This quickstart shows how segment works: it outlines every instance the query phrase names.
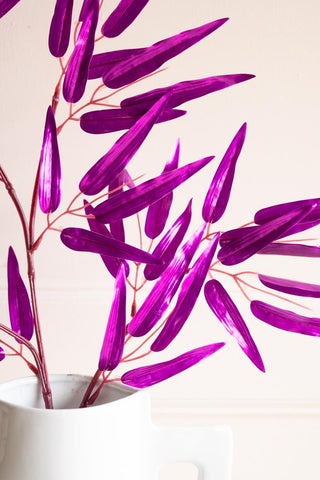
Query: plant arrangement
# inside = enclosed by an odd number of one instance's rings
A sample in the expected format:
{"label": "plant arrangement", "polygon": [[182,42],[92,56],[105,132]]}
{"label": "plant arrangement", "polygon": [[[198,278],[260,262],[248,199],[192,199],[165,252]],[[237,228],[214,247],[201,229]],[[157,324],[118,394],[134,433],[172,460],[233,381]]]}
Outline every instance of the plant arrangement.
{"label": "plant arrangement", "polygon": [[[131,178],[128,165],[156,123],[172,121],[188,112],[177,107],[199,97],[251,79],[255,75],[239,73],[189,80],[124,98],[119,105],[112,104],[112,97],[121,91],[128,93],[131,85],[158,73],[163,65],[224,25],[228,18],[219,19],[161,40],[150,46],[121,50],[108,51],[108,38],[118,37],[131,24],[147,4],[149,0],[121,0],[109,16],[105,15],[104,0],[84,0],[79,12],[74,11],[73,0],[56,0],[53,4],[53,14],[49,32],[49,51],[60,63],[61,73],[45,118],[43,140],[29,215],[26,215],[4,166],[0,166],[0,188],[6,189],[19,217],[23,232],[28,270],[28,285],[22,278],[14,248],[10,245],[7,260],[9,317],[11,326],[1,323],[0,360],[11,355],[19,356],[39,379],[46,408],[53,408],[54,402],[50,386],[37,303],[34,256],[48,230],[58,230],[62,241],[68,248],[81,252],[90,252],[100,256],[114,285],[114,293],[96,371],[81,402],[81,408],[94,404],[104,384],[117,381],[138,388],[145,388],[175,375],[221,349],[225,344],[221,342],[199,347],[163,362],[149,363],[146,357],[166,349],[180,332],[193,310],[202,291],[213,314],[222,324],[257,368],[264,372],[263,360],[238,308],[222,284],[216,279],[217,274],[230,276],[246,297],[245,286],[294,304],[291,295],[319,298],[320,289],[317,285],[245,271],[233,273],[227,267],[240,264],[256,254],[319,257],[319,247],[295,242],[287,237],[311,228],[320,223],[319,199],[308,199],[267,207],[257,212],[252,222],[221,233],[212,226],[221,219],[227,207],[236,167],[246,137],[246,123],[240,126],[221,160],[214,164],[212,155],[179,167],[180,145],[178,141],[161,174],[151,179]],[[58,137],[67,122],[78,120],[82,130],[94,134],[123,131],[112,147],[80,178],[79,191],[65,211],[59,211],[61,196],[61,168]],[[308,335],[320,336],[320,321],[259,300],[252,300],[250,309],[255,317],[275,327]],[[205,167],[210,177],[201,212],[192,212],[192,199],[188,200],[185,209],[173,223],[168,222],[174,190]],[[138,227],[140,248],[133,246],[125,226],[127,217],[135,217]],[[60,231],[56,222],[66,215],[83,217],[83,227],[66,227]],[[56,114],[60,101],[69,103],[69,115],[60,125],[56,124]],[[118,365],[133,361],[146,362],[145,365],[129,369],[119,377],[116,372]],[[36,229],[36,213],[38,208],[46,217],[48,226],[39,234]],[[0,0],[0,18],[10,11],[20,0]],[[199,220],[199,228],[190,233],[191,215]],[[262,286],[254,287],[244,275],[257,277]],[[96,42],[105,42],[105,53],[95,53]],[[148,292],[142,302],[138,303],[137,294],[144,288]],[[92,88],[92,80],[101,79],[99,86]],[[89,100],[82,100],[89,93]]]}

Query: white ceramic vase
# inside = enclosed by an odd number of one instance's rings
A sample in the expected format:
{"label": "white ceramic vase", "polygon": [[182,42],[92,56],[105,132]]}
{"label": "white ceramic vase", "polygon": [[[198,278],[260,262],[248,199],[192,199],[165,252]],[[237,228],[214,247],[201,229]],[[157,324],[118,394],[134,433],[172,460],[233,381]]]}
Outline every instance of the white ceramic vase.
{"label": "white ceramic vase", "polygon": [[151,480],[157,478],[159,466],[173,462],[192,462],[199,468],[199,478],[205,480],[231,480],[232,439],[230,430],[226,427],[156,427],[151,423],[149,394],[145,391],[139,391],[120,385],[106,385],[100,395],[96,406],[83,409],[77,409],[90,378],[76,375],[53,375],[51,381],[55,405],[55,410],[44,410],[39,384],[35,376],[13,381],[0,385],[0,480]]}

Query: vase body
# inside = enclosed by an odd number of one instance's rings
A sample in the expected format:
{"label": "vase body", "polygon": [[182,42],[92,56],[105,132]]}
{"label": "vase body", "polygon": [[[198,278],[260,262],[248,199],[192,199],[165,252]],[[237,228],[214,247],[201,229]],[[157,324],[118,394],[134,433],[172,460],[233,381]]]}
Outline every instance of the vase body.
{"label": "vase body", "polygon": [[138,391],[122,385],[107,385],[103,388],[95,406],[83,409],[78,408],[90,378],[74,375],[53,375],[51,381],[55,410],[44,410],[39,383],[35,377],[17,380],[0,385],[0,480],[152,480],[157,478],[158,467],[169,462],[193,462],[199,467],[199,477],[208,480],[230,480],[232,447],[231,433],[227,427],[188,427],[184,428],[156,427],[151,423],[149,394],[145,391]]}

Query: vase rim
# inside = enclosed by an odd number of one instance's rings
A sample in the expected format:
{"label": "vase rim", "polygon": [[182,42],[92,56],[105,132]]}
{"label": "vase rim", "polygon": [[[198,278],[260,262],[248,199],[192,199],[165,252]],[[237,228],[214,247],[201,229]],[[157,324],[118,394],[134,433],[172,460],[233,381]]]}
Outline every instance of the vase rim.
{"label": "vase rim", "polygon": [[[116,402],[125,403],[129,401],[131,396],[144,395],[147,393],[142,390],[136,389],[123,384],[115,383],[109,383],[104,385],[102,390],[110,390],[114,392],[122,394],[122,396],[113,400],[89,406],[89,407],[80,409],[79,407],[46,409],[43,407],[38,407],[22,405],[18,402],[5,399],[2,399],[2,394],[11,390],[22,388],[24,386],[38,386],[41,393],[40,383],[38,377],[30,375],[32,376],[23,377],[0,383],[0,405],[6,405],[9,407],[22,409],[28,411],[38,412],[51,414],[59,414],[67,412],[89,412],[95,409],[107,408]],[[87,383],[88,385],[92,378],[90,375],[74,374],[50,374],[49,379],[52,386],[60,382],[72,384]]]}

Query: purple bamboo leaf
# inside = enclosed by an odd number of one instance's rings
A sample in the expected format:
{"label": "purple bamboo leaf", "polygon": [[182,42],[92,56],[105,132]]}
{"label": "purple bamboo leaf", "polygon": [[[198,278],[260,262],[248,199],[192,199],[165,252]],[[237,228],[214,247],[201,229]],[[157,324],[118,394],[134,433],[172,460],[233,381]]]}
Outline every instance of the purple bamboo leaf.
{"label": "purple bamboo leaf", "polygon": [[131,25],[136,18],[147,4],[149,0],[121,0],[115,9],[108,18],[105,22],[102,27],[101,32],[104,36],[110,38],[115,37],[119,35],[130,25]]}
{"label": "purple bamboo leaf", "polygon": [[[125,240],[125,233],[123,221],[122,219],[110,220],[110,230],[113,237],[124,242]],[[125,172],[124,170],[109,184],[109,198],[113,198],[111,197],[118,194],[123,190],[123,186],[125,182]],[[117,190],[114,193],[113,190]]]}
{"label": "purple bamboo leaf", "polygon": [[276,243],[271,243],[262,249],[258,252],[259,254],[272,255],[292,256],[299,257],[320,258],[320,246],[313,246],[300,244],[286,243],[282,243],[274,242]]}
{"label": "purple bamboo leaf", "polygon": [[1,346],[0,349],[0,361],[4,360],[5,356],[5,352],[3,348]]}
{"label": "purple bamboo leaf", "polygon": [[[87,112],[80,117],[80,126],[84,132],[94,134],[101,134],[124,130],[131,128],[142,116],[145,112],[138,112],[133,109],[119,109],[110,109]],[[161,123],[181,117],[187,113],[185,110],[171,109],[167,108],[161,112],[155,123]]]}
{"label": "purple bamboo leaf", "polygon": [[105,334],[99,360],[99,371],[112,370],[117,367],[121,360],[123,352],[126,330],[126,282],[124,265],[120,265],[118,274],[116,278],[114,296]]}
{"label": "purple bamboo leaf", "polygon": [[266,223],[266,222],[278,217],[278,216],[291,211],[292,209],[305,206],[314,207],[311,211],[302,221],[295,225],[290,229],[286,232],[286,236],[292,235],[306,230],[312,228],[320,223],[320,198],[315,198],[311,199],[302,200],[280,204],[265,208],[258,211],[255,215],[254,219],[256,223],[260,225]]}
{"label": "purple bamboo leaf", "polygon": [[88,15],[90,14],[91,4],[93,0],[83,0],[82,6],[80,12],[78,21],[80,22],[84,22]]}
{"label": "purple bamboo leaf", "polygon": [[41,210],[45,213],[54,212],[59,206],[61,198],[61,187],[60,189],[61,175],[60,158],[57,137],[55,118],[51,106],[49,106],[47,112],[43,140],[40,161],[39,186],[39,203]]}
{"label": "purple bamboo leaf", "polygon": [[138,388],[145,388],[165,380],[191,367],[217,351],[225,345],[225,343],[217,343],[197,348],[168,361],[134,369],[123,374],[121,378],[122,383]]}
{"label": "purple bamboo leaf", "polygon": [[259,226],[250,226],[246,227],[242,227],[235,229],[229,230],[222,233],[220,237],[220,245],[222,246],[227,244],[231,242],[238,242],[250,232],[254,235],[254,232],[259,231]]}
{"label": "purple bamboo leaf", "polygon": [[157,279],[164,271],[172,260],[188,229],[191,219],[191,205],[192,201],[190,200],[186,209],[178,219],[174,223],[167,232],[155,248],[152,254],[162,260],[162,264],[155,266],[147,265],[144,270],[144,276],[149,281]]}
{"label": "purple bamboo leaf", "polygon": [[218,243],[219,235],[218,233],[212,240],[204,251],[195,263],[183,282],[181,286],[177,302],[173,310],[170,314],[162,330],[156,339],[150,347],[152,351],[160,351],[166,348],[174,339],[178,334],[184,325],[192,311],[197,300],[211,264]]}
{"label": "purple bamboo leaf", "polygon": [[270,325],[283,330],[311,336],[320,336],[320,320],[319,318],[303,316],[291,311],[282,309],[265,303],[260,301],[251,301],[251,311],[255,317]]}
{"label": "purple bamboo leaf", "polygon": [[158,280],[149,294],[129,324],[128,331],[132,336],[142,336],[148,333],[160,319],[168,307],[180,284],[195,253],[198,248],[202,238],[205,227],[203,224],[178,251],[169,265],[162,275]]}
{"label": "purple bamboo leaf", "polygon": [[11,10],[20,0],[1,0],[0,3],[0,18],[1,18]]}
{"label": "purple bamboo leaf", "polygon": [[222,246],[218,254],[218,259],[225,265],[233,265],[242,262],[261,250],[273,241],[277,239],[282,235],[290,228],[304,218],[310,211],[312,207],[300,207],[261,226],[252,228],[243,228],[247,231],[236,241],[229,242]]}
{"label": "purple bamboo leaf", "polygon": [[160,260],[150,254],[130,245],[110,237],[105,236],[97,233],[79,228],[69,227],[71,228],[65,228],[61,233],[61,240],[70,249],[78,251],[83,251],[100,254],[101,255],[106,255],[118,258],[131,260],[143,263],[160,263]]}
{"label": "purple bamboo leaf", "polygon": [[77,38],[74,50],[70,58],[65,76],[63,87],[63,95],[66,101],[72,103],[78,102],[82,97],[85,90],[88,75],[89,63],[93,52],[95,39],[95,34],[99,13],[99,0],[91,0],[90,4],[88,4],[88,12],[84,20]]}
{"label": "purple bamboo leaf", "polygon": [[[173,192],[171,191],[166,195],[159,200],[150,205],[148,208],[145,225],[145,232],[147,236],[151,239],[155,239],[162,232],[165,227],[167,219],[169,215],[170,209],[173,199]],[[180,151],[180,141],[178,140],[173,153],[167,162],[164,169],[162,173],[174,170],[178,168],[179,157]]]}
{"label": "purple bamboo leaf", "polygon": [[142,117],[124,134],[117,141],[105,155],[85,174],[80,183],[80,190],[84,193],[90,195],[94,195],[100,192],[123,170],[142,144],[162,111],[166,105],[168,97],[163,97]]}
{"label": "purple bamboo leaf", "polygon": [[302,207],[310,207],[316,204],[316,207],[311,211],[309,216],[312,218],[318,217],[320,209],[320,198],[311,198],[313,199],[308,199],[290,202],[279,204],[264,208],[255,213],[254,220],[257,224],[263,224],[293,210],[294,209]]}
{"label": "purple bamboo leaf", "polygon": [[259,274],[258,277],[261,283],[267,287],[287,294],[300,296],[307,297],[320,298],[320,285],[313,284],[295,281],[293,280],[280,278]]}
{"label": "purple bamboo leaf", "polygon": [[8,276],[8,300],[10,321],[12,330],[28,340],[32,339],[34,328],[34,321],[30,303],[28,293],[20,274],[18,262],[12,247],[10,247],[8,254],[7,274]]}
{"label": "purple bamboo leaf", "polygon": [[198,42],[213,32],[225,23],[229,19],[220,19],[190,30],[178,34],[172,37],[162,40],[147,48],[145,48],[143,52],[132,55],[127,59],[117,63],[106,72],[103,77],[103,82],[110,88],[119,88],[132,82],[156,70],[167,61]]}
{"label": "purple bamboo leaf", "polygon": [[50,27],[49,34],[49,49],[52,55],[56,57],[62,57],[66,52],[68,48],[69,44],[71,25],[73,4],[73,0],[56,0],[55,8]]}
{"label": "purple bamboo leaf", "polygon": [[151,107],[161,96],[170,93],[171,97],[167,107],[174,108],[184,103],[203,96],[248,80],[255,77],[254,75],[248,74],[229,74],[231,75],[213,76],[201,79],[185,81],[166,87],[156,89],[122,100],[121,105],[122,108],[135,108],[141,111],[145,111]]}
{"label": "purple bamboo leaf", "polygon": [[214,223],[220,219],[224,213],[228,203],[233,182],[236,164],[238,158],[241,152],[242,147],[244,143],[246,132],[246,122],[239,130],[228,148],[217,170],[211,183],[205,199],[202,211],[203,220],[207,222]]}
{"label": "purple bamboo leaf", "polygon": [[124,60],[128,58],[134,54],[141,53],[146,48],[136,48],[132,49],[127,49],[119,50],[108,52],[101,53],[93,55],[90,62],[88,75],[88,79],[92,79],[101,78],[105,72],[109,70],[111,66],[120,61]]}
{"label": "purple bamboo leaf", "polygon": [[[100,255],[106,267],[112,276],[116,278],[120,265],[123,263],[125,267],[126,276],[128,276],[130,271],[128,263],[121,259],[115,257],[111,257],[106,255]],[[90,218],[88,216],[87,220],[91,231],[105,236],[110,238],[112,235],[104,224],[96,221],[94,217]],[[86,215],[93,215],[93,207],[85,202],[85,211]]]}
{"label": "purple bamboo leaf", "polygon": [[240,313],[235,304],[222,285],[216,280],[211,280],[206,283],[204,290],[205,297],[209,306],[226,329],[236,340],[240,347],[257,368],[264,372],[265,370],[264,365],[259,352],[253,339]]}
{"label": "purple bamboo leaf", "polygon": [[95,208],[95,213],[97,220],[107,224],[111,219],[124,218],[132,215],[143,209],[161,198],[184,182],[211,161],[215,157],[211,156],[202,159],[169,172],[164,173],[159,176],[145,182],[136,187],[121,193],[114,198],[106,200]]}

